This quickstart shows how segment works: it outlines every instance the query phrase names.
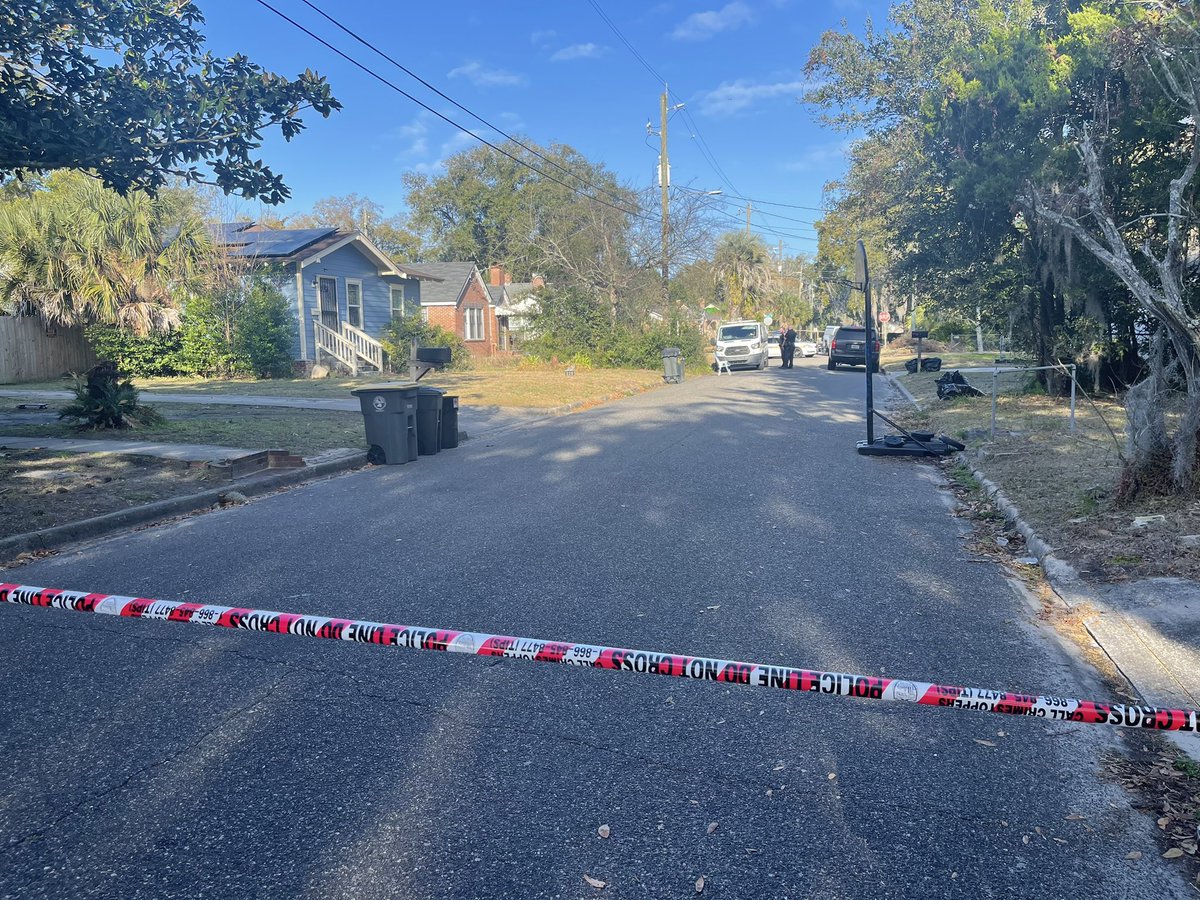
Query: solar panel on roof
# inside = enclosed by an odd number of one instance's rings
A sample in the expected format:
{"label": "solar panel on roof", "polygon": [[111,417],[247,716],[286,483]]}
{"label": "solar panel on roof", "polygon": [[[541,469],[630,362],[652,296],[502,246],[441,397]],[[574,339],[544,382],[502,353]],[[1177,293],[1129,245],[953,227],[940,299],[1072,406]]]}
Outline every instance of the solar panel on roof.
{"label": "solar panel on roof", "polygon": [[292,229],[291,230],[242,232],[236,235],[236,242],[240,244],[245,241],[244,245],[231,250],[231,254],[237,256],[287,256],[318,240],[334,233],[336,228]]}

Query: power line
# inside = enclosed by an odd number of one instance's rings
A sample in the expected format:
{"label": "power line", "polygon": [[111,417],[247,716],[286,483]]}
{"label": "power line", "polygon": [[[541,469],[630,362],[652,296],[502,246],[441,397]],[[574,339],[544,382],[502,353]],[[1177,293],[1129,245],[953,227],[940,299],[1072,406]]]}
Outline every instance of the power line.
{"label": "power line", "polygon": [[571,185],[556,178],[456,122],[414,96],[361,62],[336,47],[264,0],[255,0],[262,6],[307,35],[343,59],[453,127],[520,165],[529,169],[544,178],[588,199],[630,216],[650,222],[657,220],[643,214],[613,204],[599,197],[586,193]]}
{"label": "power line", "polygon": [[659,84],[665,84],[667,80],[662,77],[626,38],[616,25],[601,8],[595,0],[588,0],[589,4],[632,54],[655,79]]}
{"label": "power line", "polygon": [[[661,76],[624,35],[616,24],[605,12],[595,0],[588,0],[589,4],[631,53],[655,79],[659,83],[666,84],[666,79]],[[683,113],[692,134],[697,140],[701,154],[728,188],[736,193],[737,189],[732,183],[716,159],[688,110],[684,108]],[[681,103],[685,100],[676,93],[671,92]]]}
{"label": "power line", "polygon": [[[685,107],[682,112],[692,134],[696,138],[702,155],[725,185],[730,189],[732,198],[756,204],[823,212],[828,211],[824,208],[757,200],[743,196],[722,168],[704,138],[694,118]],[[589,4],[603,21],[638,61],[655,79],[659,83],[666,84],[666,79],[661,76],[626,37],[595,0],[588,0]],[[681,103],[684,99],[677,92],[669,92]]]}
{"label": "power line", "polygon": [[523,149],[595,191],[608,196],[619,203],[624,199],[620,195],[593,183],[547,156],[534,147],[529,146],[460,103],[380,49],[309,0],[300,0],[307,6],[350,37],[388,62],[461,111]]}

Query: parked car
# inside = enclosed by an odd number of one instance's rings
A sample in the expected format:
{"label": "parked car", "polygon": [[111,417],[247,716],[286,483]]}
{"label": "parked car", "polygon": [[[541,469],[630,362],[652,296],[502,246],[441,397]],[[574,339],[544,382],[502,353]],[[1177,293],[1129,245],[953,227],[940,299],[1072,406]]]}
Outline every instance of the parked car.
{"label": "parked car", "polygon": [[775,359],[782,360],[782,351],[780,343],[781,332],[777,330],[769,332],[767,340],[768,344],[768,359]]}
{"label": "parked car", "polygon": [[814,357],[817,353],[817,345],[813,341],[807,340],[799,340],[796,345],[796,353],[804,357]]}
{"label": "parked car", "polygon": [[[839,365],[866,366],[866,349],[868,337],[865,326],[859,325],[839,326],[830,343],[828,369],[833,370]],[[878,371],[878,356],[880,345],[875,333],[871,332],[870,337],[874,347],[872,371]]]}
{"label": "parked car", "polygon": [[761,322],[748,320],[723,323],[718,326],[715,349],[724,356],[730,368],[750,368],[765,369],[768,362],[768,339],[766,327]]}
{"label": "parked car", "polygon": [[830,344],[837,331],[839,326],[834,325],[832,326],[827,326],[824,331],[820,340],[819,347],[819,352],[826,354],[829,352]]}

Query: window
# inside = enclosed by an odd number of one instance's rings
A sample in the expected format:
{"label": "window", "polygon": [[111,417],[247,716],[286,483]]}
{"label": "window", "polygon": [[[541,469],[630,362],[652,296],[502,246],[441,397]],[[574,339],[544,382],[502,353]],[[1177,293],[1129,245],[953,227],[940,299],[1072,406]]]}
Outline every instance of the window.
{"label": "window", "polygon": [[469,307],[464,310],[465,326],[465,340],[472,341],[479,341],[484,339],[483,328],[483,309],[476,307]]}
{"label": "window", "polygon": [[403,287],[399,286],[390,286],[390,299],[391,315],[392,319],[403,318],[408,315],[408,310],[406,304]]}
{"label": "window", "polygon": [[347,320],[350,325],[359,329],[363,328],[362,288],[361,282],[347,279],[346,285],[347,301]]}

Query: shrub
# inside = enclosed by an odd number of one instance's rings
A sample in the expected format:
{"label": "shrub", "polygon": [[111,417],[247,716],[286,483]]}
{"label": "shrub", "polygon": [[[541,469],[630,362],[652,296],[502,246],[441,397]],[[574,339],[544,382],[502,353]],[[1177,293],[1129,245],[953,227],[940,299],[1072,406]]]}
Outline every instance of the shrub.
{"label": "shrub", "polygon": [[123,429],[138,425],[149,426],[159,424],[164,420],[154,408],[139,403],[137,390],[128,379],[121,381],[117,365],[114,361],[105,361],[97,365],[84,376],[76,376],[74,388],[75,399],[60,411],[59,418],[75,420],[81,429],[98,429],[102,428]]}
{"label": "shrub", "polygon": [[85,336],[99,359],[114,361],[121,372],[133,377],[149,377],[172,376],[181,374],[179,356],[182,345],[182,334],[178,331],[150,334],[142,338],[117,326],[103,325],[92,325],[85,329]]}
{"label": "shrub", "polygon": [[447,370],[462,371],[471,369],[472,357],[464,342],[455,334],[439,326],[428,323],[419,311],[405,317],[393,318],[381,333],[380,341],[388,355],[388,368],[394,372],[407,372],[411,341],[415,339],[419,347],[449,347],[451,351],[451,361]]}
{"label": "shrub", "polygon": [[291,317],[287,302],[279,289],[268,276],[255,276],[242,281],[231,282],[222,290],[191,298],[185,305],[177,367],[183,373],[205,376],[272,378],[290,376],[292,367],[292,347],[295,324]]}
{"label": "shrub", "polygon": [[581,292],[543,290],[538,294],[540,311],[532,320],[534,335],[522,345],[527,356],[535,358],[569,360],[578,368],[585,366],[656,369],[662,367],[662,350],[667,347],[679,347],[686,360],[707,364],[709,341],[700,329],[683,320],[669,320],[648,324],[613,322],[604,309],[592,298]]}

